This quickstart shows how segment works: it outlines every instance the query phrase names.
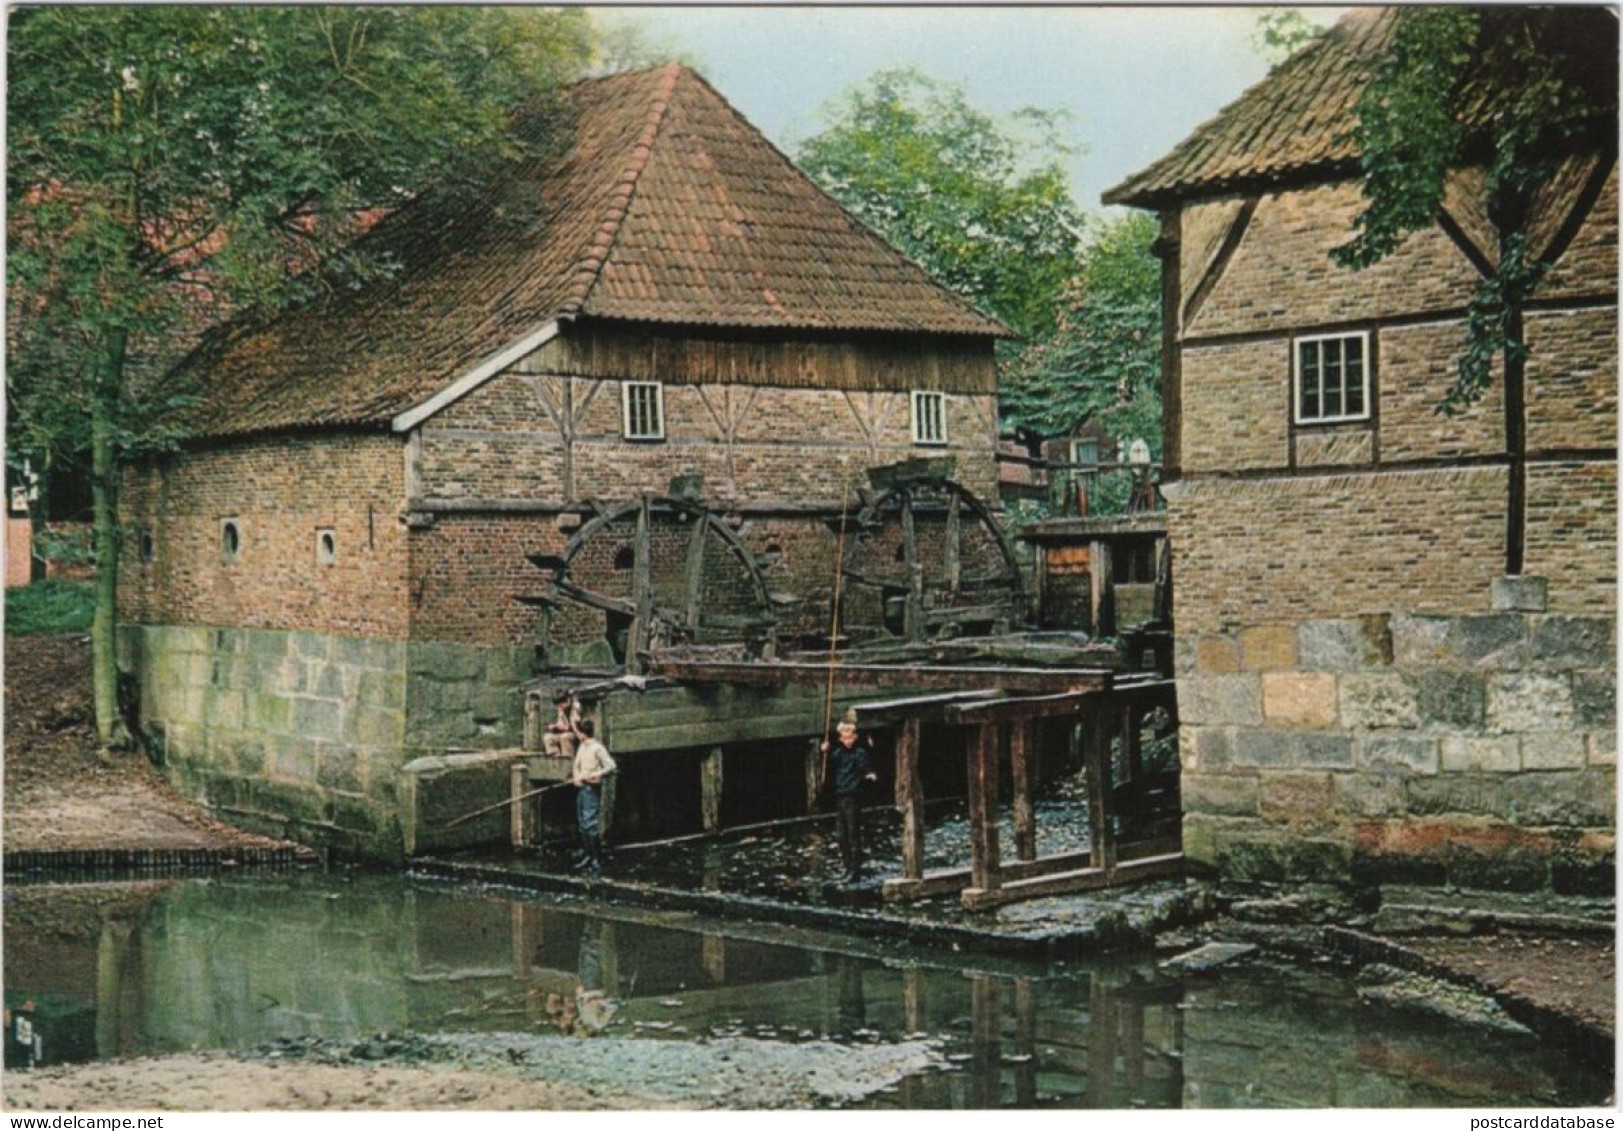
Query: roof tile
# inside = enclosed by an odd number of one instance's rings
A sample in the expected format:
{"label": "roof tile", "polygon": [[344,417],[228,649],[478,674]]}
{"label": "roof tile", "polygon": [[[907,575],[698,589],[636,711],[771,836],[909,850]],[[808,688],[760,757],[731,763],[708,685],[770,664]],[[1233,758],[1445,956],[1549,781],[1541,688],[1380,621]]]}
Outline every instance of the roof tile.
{"label": "roof tile", "polygon": [[366,235],[367,246],[397,269],[358,291],[342,290],[258,328],[240,325],[216,335],[188,361],[205,394],[195,427],[207,436],[325,425],[380,424],[429,398],[485,359],[553,319],[580,317],[756,329],[873,331],[994,337],[1008,331],[941,286],[823,193],[697,74],[674,65],[579,83],[565,92],[562,111],[535,112],[518,126],[523,131],[567,130],[552,159],[534,159],[450,209],[426,201],[399,210]]}

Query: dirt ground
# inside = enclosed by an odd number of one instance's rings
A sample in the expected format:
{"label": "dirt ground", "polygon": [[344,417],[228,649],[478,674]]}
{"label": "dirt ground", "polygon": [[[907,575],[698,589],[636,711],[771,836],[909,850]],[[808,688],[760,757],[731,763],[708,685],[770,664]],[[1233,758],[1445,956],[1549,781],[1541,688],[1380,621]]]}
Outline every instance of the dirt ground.
{"label": "dirt ground", "polygon": [[139,752],[101,755],[95,733],[90,680],[90,643],[85,635],[22,635],[5,639],[4,678],[5,689],[4,846],[6,851],[75,851],[125,849],[177,850],[283,846],[281,842],[248,833],[214,820],[178,795]]}
{"label": "dirt ground", "polygon": [[1544,937],[1505,934],[1487,937],[1403,938],[1400,944],[1462,973],[1469,974],[1500,990],[1599,1025],[1615,1033],[1615,945],[1610,939]]}
{"label": "dirt ground", "polygon": [[160,1058],[56,1067],[7,1074],[3,1086],[7,1110],[100,1111],[418,1110],[624,1110],[676,1104],[654,1105],[642,1097],[603,1094],[563,1084],[462,1070],[379,1065],[362,1067],[273,1062],[243,1062],[222,1054],[191,1054]]}

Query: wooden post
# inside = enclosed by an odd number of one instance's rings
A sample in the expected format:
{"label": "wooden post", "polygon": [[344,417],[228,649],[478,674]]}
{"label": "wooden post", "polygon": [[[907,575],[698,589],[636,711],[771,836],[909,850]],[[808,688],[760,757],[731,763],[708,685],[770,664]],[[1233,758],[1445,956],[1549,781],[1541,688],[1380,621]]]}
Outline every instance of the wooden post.
{"label": "wooden post", "polygon": [[1170,541],[1168,537],[1164,536],[1157,539],[1155,546],[1155,577],[1153,595],[1152,619],[1156,624],[1170,627],[1172,615],[1172,574]]}
{"label": "wooden post", "polygon": [[993,723],[982,723],[967,732],[972,887],[983,890],[992,890],[1000,887],[1000,872],[997,821],[997,769],[998,729]]}
{"label": "wooden post", "polygon": [[1116,860],[1114,834],[1111,824],[1111,783],[1109,751],[1111,711],[1107,701],[1100,701],[1087,715],[1084,722],[1084,755],[1089,791],[1090,853],[1092,866],[1108,873],[1114,871]]}
{"label": "wooden post", "polygon": [[905,719],[897,736],[895,751],[895,800],[903,819],[902,844],[902,877],[908,879],[920,879],[923,875],[924,841],[924,802],[919,765],[920,721],[916,717]]}
{"label": "wooden post", "polygon": [[901,523],[904,541],[904,559],[908,580],[908,591],[904,607],[904,636],[909,643],[917,643],[924,639],[923,570],[919,556],[914,516],[911,507],[911,493],[901,489],[899,496],[901,507]]}
{"label": "wooden post", "polygon": [[1123,776],[1125,781],[1136,782],[1142,775],[1142,752],[1140,738],[1140,721],[1136,710],[1131,702],[1125,701],[1120,705],[1120,734]]}
{"label": "wooden post", "polygon": [[510,838],[512,847],[519,850],[528,844],[524,818],[527,802],[521,799],[527,791],[528,784],[527,763],[523,758],[513,760],[510,766]]}
{"label": "wooden post", "polygon": [[696,632],[699,626],[703,589],[705,546],[709,519],[703,515],[696,516],[687,549],[686,568],[686,600],[685,617],[686,625],[690,632]]}
{"label": "wooden post", "polygon": [[1113,637],[1116,632],[1115,589],[1112,555],[1109,541],[1097,540],[1090,544],[1089,558],[1091,610],[1094,637]]}
{"label": "wooden post", "polygon": [[714,984],[721,985],[726,981],[726,936],[707,933],[701,936],[701,963],[707,975]]}
{"label": "wooden post", "polygon": [[814,738],[808,744],[805,762],[805,810],[808,815],[817,814],[819,806],[821,763],[821,740]]}
{"label": "wooden post", "polygon": [[716,747],[701,759],[700,767],[701,816],[704,832],[715,835],[720,829],[720,821],[723,784],[723,749]]}
{"label": "wooden post", "polygon": [[617,791],[618,774],[609,774],[603,778],[601,790],[601,809],[599,823],[599,836],[606,840],[613,823]]}
{"label": "wooden post", "polygon": [[649,647],[652,627],[653,599],[651,576],[651,538],[649,497],[644,493],[638,513],[634,545],[633,588],[634,618],[628,635],[626,669],[629,674],[641,674],[644,669],[643,658]]}
{"label": "wooden post", "polygon": [[1009,734],[1015,850],[1017,858],[1022,861],[1034,861],[1037,857],[1032,765],[1034,720],[1026,719],[1013,721]]}

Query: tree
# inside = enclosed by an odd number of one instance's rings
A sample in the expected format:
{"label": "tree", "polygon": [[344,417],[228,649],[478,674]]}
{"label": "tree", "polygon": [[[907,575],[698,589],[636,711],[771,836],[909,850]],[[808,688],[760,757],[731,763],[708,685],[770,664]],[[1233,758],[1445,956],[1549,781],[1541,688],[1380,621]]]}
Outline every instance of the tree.
{"label": "tree", "polygon": [[[1528,353],[1521,331],[1521,310],[1538,289],[1550,265],[1530,250],[1527,237],[1535,195],[1575,147],[1602,142],[1616,130],[1615,113],[1604,110],[1616,95],[1616,16],[1600,9],[1581,14],[1522,8],[1423,7],[1400,9],[1389,45],[1374,62],[1371,80],[1360,98],[1356,131],[1366,206],[1356,221],[1356,236],[1332,253],[1338,262],[1357,269],[1388,257],[1409,234],[1436,223],[1449,171],[1473,163],[1485,164],[1487,213],[1498,234],[1497,261],[1469,303],[1464,347],[1457,359],[1455,380],[1438,409],[1449,414],[1475,402],[1487,388],[1495,355],[1518,360]],[[1609,35],[1601,34],[1596,17],[1609,23]]]}
{"label": "tree", "polygon": [[425,194],[467,191],[498,161],[517,157],[524,144],[508,129],[512,109],[582,68],[591,51],[586,13],[454,6],[414,7],[23,7],[10,15],[7,186],[11,444],[44,465],[54,456],[89,450],[98,572],[93,674],[98,736],[108,746],[128,742],[117,708],[114,636],[119,544],[117,492],[126,462],[182,442],[191,392],[171,376],[178,354],[204,327],[228,314],[266,311],[389,268],[348,251],[357,218],[406,205]]}
{"label": "tree", "polygon": [[1042,334],[1053,327],[1058,298],[1077,269],[1077,238],[1084,216],[1071,197],[1062,159],[1073,150],[1063,139],[1064,114],[1027,107],[1002,122],[972,107],[962,87],[932,79],[914,69],[880,71],[824,108],[825,129],[799,145],[796,159],[801,168],[856,216],[956,292],[973,301],[1023,335]]}
{"label": "tree", "polygon": [[1113,436],[1146,436],[1157,455],[1160,447],[1160,265],[1150,249],[1158,234],[1158,223],[1151,215],[1134,212],[1118,220],[1098,222],[1082,255],[1078,271],[1059,303],[1055,331],[1031,343],[1003,369],[1000,382],[1000,408],[1010,422],[1044,435],[1069,434],[1086,420],[1096,420]]}
{"label": "tree", "polygon": [[1309,19],[1297,8],[1266,8],[1257,13],[1253,34],[1253,44],[1271,67],[1276,67],[1323,32],[1323,27]]}

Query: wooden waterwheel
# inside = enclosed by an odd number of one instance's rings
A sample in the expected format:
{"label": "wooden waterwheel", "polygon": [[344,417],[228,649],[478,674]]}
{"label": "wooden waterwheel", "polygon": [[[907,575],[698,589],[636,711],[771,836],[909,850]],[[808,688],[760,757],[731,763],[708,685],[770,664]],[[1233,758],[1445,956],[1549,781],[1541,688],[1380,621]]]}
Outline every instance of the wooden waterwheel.
{"label": "wooden waterwheel", "polygon": [[856,517],[854,537],[848,539],[842,565],[846,595],[844,621],[854,630],[877,621],[886,636],[913,643],[958,636],[1008,632],[1024,624],[1028,613],[1025,589],[1015,552],[989,509],[972,491],[951,479],[953,459],[912,460],[868,472],[873,491]]}
{"label": "wooden waterwheel", "polygon": [[580,637],[583,609],[602,614],[600,625],[617,663],[633,675],[642,672],[653,649],[678,644],[734,644],[746,655],[770,659],[775,652],[777,622],[758,561],[725,520],[696,500],[696,492],[680,496],[648,495],[610,510],[601,508],[577,530],[560,554],[530,554],[528,560],[548,574],[543,592],[518,599],[547,610],[543,639],[548,644],[562,620],[574,614],[573,636]]}

